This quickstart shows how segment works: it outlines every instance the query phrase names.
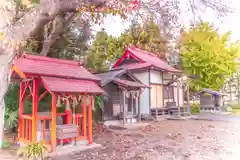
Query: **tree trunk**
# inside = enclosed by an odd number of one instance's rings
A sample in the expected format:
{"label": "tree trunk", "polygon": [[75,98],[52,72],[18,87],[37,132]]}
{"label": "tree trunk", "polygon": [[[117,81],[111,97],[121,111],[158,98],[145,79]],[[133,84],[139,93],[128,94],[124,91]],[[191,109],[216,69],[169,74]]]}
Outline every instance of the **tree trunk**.
{"label": "tree trunk", "polygon": [[3,132],[4,126],[4,96],[8,88],[9,81],[8,80],[10,74],[9,73],[12,61],[17,54],[21,54],[20,50],[24,45],[23,43],[27,41],[29,38],[33,37],[43,28],[45,24],[52,20],[58,15],[62,13],[71,12],[77,12],[77,9],[82,7],[83,5],[101,7],[105,5],[105,1],[101,0],[73,0],[69,1],[65,0],[41,0],[39,5],[23,15],[23,17],[16,22],[13,23],[12,21],[16,16],[16,10],[15,3],[9,3],[12,1],[6,0],[1,0],[0,7],[1,8],[0,13],[0,30],[1,34],[0,49],[0,117],[1,115],[0,122],[0,147],[2,147]]}
{"label": "tree trunk", "polygon": [[12,57],[11,55],[6,55],[2,54],[4,55],[0,55],[0,66],[1,64],[0,73],[0,118],[0,149],[2,146],[3,141],[4,123],[4,113],[5,109],[4,96],[7,91],[9,82],[9,67],[13,58]]}

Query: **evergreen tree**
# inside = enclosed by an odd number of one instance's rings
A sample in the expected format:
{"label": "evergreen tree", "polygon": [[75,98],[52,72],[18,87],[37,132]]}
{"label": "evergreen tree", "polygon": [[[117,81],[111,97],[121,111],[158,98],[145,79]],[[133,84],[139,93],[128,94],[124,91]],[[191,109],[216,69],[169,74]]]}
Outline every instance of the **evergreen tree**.
{"label": "evergreen tree", "polygon": [[88,67],[93,68],[97,70],[105,70],[109,68],[123,53],[126,48],[131,44],[132,44],[141,49],[157,54],[161,59],[166,59],[166,54],[168,51],[168,40],[164,39],[161,35],[161,30],[152,18],[149,20],[145,21],[143,25],[138,23],[133,23],[130,28],[126,30],[122,33],[120,37],[115,37],[108,35],[105,31],[101,31],[97,33],[96,37],[92,45],[91,51],[88,57]]}

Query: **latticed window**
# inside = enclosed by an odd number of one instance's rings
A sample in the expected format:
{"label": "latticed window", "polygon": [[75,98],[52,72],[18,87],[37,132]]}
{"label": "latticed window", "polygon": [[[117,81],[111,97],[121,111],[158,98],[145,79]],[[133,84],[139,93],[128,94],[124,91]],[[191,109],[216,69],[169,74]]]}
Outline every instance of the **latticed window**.
{"label": "latticed window", "polygon": [[224,96],[224,102],[227,103],[236,103],[240,104],[240,72],[239,72],[232,74],[232,77],[228,78],[225,82],[223,88],[222,86],[221,92],[225,94],[227,96]]}
{"label": "latticed window", "polygon": [[173,99],[174,95],[173,92],[174,94],[174,89],[173,91],[174,87],[172,86],[164,86],[164,99]]}

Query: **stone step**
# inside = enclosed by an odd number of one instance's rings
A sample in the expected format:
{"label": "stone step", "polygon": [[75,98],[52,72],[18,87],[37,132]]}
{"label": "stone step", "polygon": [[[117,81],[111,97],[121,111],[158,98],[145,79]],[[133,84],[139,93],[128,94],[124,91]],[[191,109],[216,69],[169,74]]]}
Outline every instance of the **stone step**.
{"label": "stone step", "polygon": [[[188,112],[180,112],[180,115],[183,116],[190,116],[190,113]],[[178,112],[173,112],[172,115],[178,115]]]}

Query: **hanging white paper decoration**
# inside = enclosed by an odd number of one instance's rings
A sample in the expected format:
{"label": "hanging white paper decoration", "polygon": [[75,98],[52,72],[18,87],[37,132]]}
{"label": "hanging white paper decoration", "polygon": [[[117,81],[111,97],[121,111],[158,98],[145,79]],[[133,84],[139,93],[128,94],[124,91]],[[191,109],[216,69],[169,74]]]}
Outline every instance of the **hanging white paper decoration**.
{"label": "hanging white paper decoration", "polygon": [[144,93],[144,89],[142,88],[140,91],[140,95],[142,95]]}
{"label": "hanging white paper decoration", "polygon": [[130,95],[131,94],[127,91],[125,91],[125,95],[128,99]]}
{"label": "hanging white paper decoration", "polygon": [[61,99],[60,95],[57,95],[57,102],[56,106],[59,107],[61,107]]}

